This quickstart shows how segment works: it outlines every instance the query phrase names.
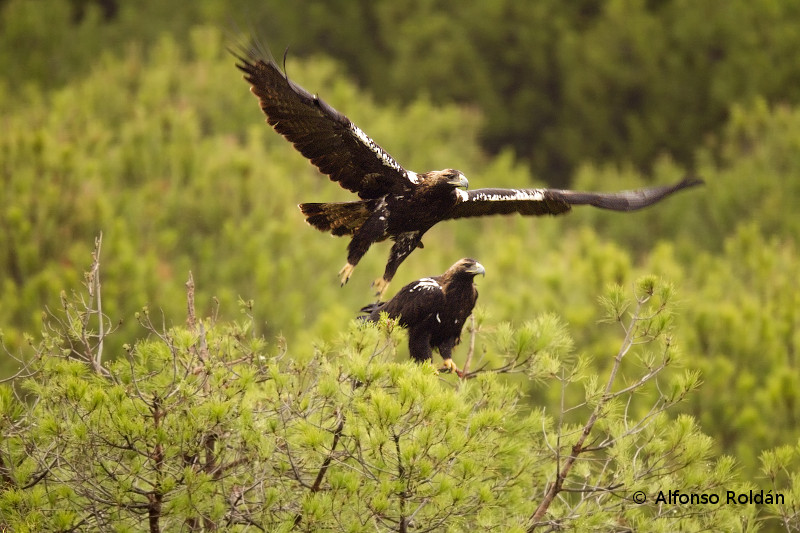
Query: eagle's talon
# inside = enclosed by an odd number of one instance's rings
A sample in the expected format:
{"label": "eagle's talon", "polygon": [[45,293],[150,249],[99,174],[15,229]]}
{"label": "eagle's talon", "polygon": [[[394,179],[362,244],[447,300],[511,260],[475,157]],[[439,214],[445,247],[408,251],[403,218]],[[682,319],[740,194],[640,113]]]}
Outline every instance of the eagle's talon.
{"label": "eagle's talon", "polygon": [[379,301],[382,299],[384,294],[389,286],[390,282],[384,278],[377,278],[372,284],[372,286],[375,290],[375,296],[377,296]]}
{"label": "eagle's talon", "polygon": [[348,281],[351,276],[355,266],[348,262],[339,272],[338,275],[340,276],[341,286],[344,286]]}
{"label": "eagle's talon", "polygon": [[443,360],[443,368],[440,369],[440,371],[445,371],[453,373],[461,377],[461,373],[452,359],[448,358]]}

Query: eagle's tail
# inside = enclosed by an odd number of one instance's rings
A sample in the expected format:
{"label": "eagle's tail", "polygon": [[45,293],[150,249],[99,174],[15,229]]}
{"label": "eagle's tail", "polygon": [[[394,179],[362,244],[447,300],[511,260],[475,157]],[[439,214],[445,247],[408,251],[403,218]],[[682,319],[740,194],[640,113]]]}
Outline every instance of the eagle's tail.
{"label": "eagle's tail", "polygon": [[308,223],[320,231],[329,232],[336,236],[349,235],[358,230],[370,216],[374,207],[370,205],[373,201],[367,200],[359,201],[327,203],[308,203],[300,204],[299,207],[305,216]]}

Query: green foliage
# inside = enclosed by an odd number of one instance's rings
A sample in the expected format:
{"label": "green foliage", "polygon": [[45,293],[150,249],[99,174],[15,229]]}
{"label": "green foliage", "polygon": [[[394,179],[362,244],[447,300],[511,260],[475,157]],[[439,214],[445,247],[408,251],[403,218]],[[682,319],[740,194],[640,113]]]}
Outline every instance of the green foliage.
{"label": "green foliage", "polygon": [[[438,376],[430,366],[393,361],[396,342],[385,328],[356,323],[330,349],[302,359],[254,334],[251,319],[221,324],[197,318],[190,304],[186,327],[158,329],[145,313],[139,317],[151,337],[128,346],[123,356],[98,365],[99,348],[86,355],[62,347],[71,343],[70,310],[85,303],[79,296],[69,299],[38,345],[17,390],[0,388],[4,440],[0,446],[0,509],[4,525],[14,531],[90,529],[141,530],[146,521],[150,531],[189,529],[338,531],[477,530],[532,531],[542,526],[584,529],[615,529],[623,522],[636,529],[698,531],[737,519],[745,530],[754,530],[755,506],[744,512],[731,506],[683,507],[631,502],[633,489],[654,495],[668,486],[703,493],[736,486],[731,460],[714,458],[712,444],[688,415],[671,420],[665,415],[684,395],[649,402],[647,390],[663,389],[662,376],[671,363],[669,287],[650,276],[641,280],[633,300],[626,296],[609,319],[624,325],[625,336],[602,390],[592,386],[597,375],[568,355],[572,342],[563,323],[547,315],[519,331],[511,331],[516,352],[504,354],[510,359],[529,358],[531,367],[548,357],[559,368],[537,386],[566,389],[585,385],[586,399],[575,404],[559,402],[532,410],[523,401],[519,387],[508,385],[496,370],[474,372],[469,379]],[[661,353],[647,369],[630,370],[637,381],[617,383],[623,359],[654,346]],[[764,456],[767,470],[783,461]],[[186,296],[195,298],[191,284]]]}
{"label": "green foliage", "polygon": [[783,523],[787,530],[794,526],[800,518],[797,504],[800,500],[800,478],[798,471],[800,456],[800,445],[791,446],[785,445],[762,453],[760,459],[762,472],[768,479],[770,483],[769,488],[773,493],[783,492],[788,493],[786,503],[767,506],[767,512],[775,517]]}

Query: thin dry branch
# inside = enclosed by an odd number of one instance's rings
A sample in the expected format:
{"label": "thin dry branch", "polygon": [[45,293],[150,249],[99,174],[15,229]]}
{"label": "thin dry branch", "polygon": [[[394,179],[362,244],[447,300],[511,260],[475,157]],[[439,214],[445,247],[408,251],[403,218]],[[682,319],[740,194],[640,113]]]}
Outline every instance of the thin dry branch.
{"label": "thin dry branch", "polygon": [[462,379],[466,379],[464,376],[468,375],[474,353],[476,335],[475,318],[474,313],[470,315],[470,323],[469,328],[470,338],[466,357],[462,372],[463,374]]}
{"label": "thin dry branch", "polygon": [[93,367],[96,373],[103,374],[102,364],[102,359],[105,333],[104,326],[104,317],[102,309],[102,304],[100,274],[100,256],[102,244],[102,231],[98,236],[95,240],[95,248],[92,256],[93,260],[89,275],[87,286],[90,297],[94,297],[96,305],[95,309],[98,319],[98,341],[93,360]]}

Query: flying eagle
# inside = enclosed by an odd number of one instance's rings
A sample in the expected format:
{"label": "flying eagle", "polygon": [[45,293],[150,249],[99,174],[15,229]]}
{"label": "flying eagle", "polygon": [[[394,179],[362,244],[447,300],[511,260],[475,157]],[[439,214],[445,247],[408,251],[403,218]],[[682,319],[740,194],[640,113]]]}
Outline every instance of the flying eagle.
{"label": "flying eagle", "polygon": [[301,203],[299,207],[312,227],[337,236],[350,235],[347,262],[339,273],[342,286],[348,281],[356,265],[373,243],[390,239],[394,242],[382,277],[373,283],[378,297],[383,294],[400,264],[417,248],[422,248],[421,240],[426,231],[442,220],[501,214],[518,213],[525,216],[554,215],[568,212],[572,205],[588,205],[616,211],[632,211],[652,205],[679,190],[701,184],[701,179],[685,178],[676,184],[614,193],[586,192],[540,188],[499,189],[491,188],[468,190],[468,180],[460,170],[449,169],[417,173],[406,169],[345,116],[289,79],[280,69],[266,49],[254,45],[234,54],[238,60],[237,66],[251,86],[251,92],[258,97],[267,122],[323,173],[361,199],[355,201],[328,203]]}
{"label": "flying eagle", "polygon": [[390,319],[397,319],[400,325],[408,330],[408,344],[411,357],[419,363],[432,359],[432,349],[437,348],[443,360],[444,366],[450,370],[458,373],[458,369],[452,359],[452,350],[460,341],[460,336],[464,323],[472,312],[478,296],[478,292],[472,280],[478,274],[485,275],[485,269],[479,262],[469,258],[464,258],[453,264],[443,275],[419,279],[403,287],[393,298],[386,302],[370,304],[361,309],[365,320],[377,322],[381,313],[386,313]]}

